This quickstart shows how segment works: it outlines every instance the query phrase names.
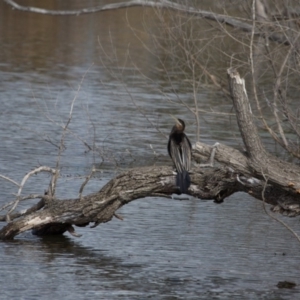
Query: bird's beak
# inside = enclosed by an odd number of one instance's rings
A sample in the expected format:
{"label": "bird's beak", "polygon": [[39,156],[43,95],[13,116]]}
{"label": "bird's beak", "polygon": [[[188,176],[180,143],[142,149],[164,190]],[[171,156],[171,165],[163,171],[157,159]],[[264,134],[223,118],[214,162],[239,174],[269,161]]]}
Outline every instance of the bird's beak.
{"label": "bird's beak", "polygon": [[174,116],[170,114],[171,117],[176,121],[176,125],[181,125],[181,124],[178,119],[179,118],[177,118]]}

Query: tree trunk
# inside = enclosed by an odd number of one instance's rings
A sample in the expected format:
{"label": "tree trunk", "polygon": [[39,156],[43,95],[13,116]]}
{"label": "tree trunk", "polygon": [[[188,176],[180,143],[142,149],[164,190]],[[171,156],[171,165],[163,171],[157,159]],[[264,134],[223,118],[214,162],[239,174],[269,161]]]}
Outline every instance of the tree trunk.
{"label": "tree trunk", "polygon": [[[189,189],[189,194],[200,199],[208,199],[220,203],[227,197],[236,192],[245,192],[274,206],[274,211],[278,211],[289,216],[295,216],[300,214],[300,167],[282,161],[266,152],[262,145],[255,124],[245,88],[245,82],[234,69],[229,69],[228,74],[232,97],[239,127],[247,151],[243,153],[225,145],[218,145],[216,149],[215,158],[221,166],[205,168],[195,166],[191,171],[191,185]],[[0,230],[0,239],[11,239],[20,233],[31,229],[37,235],[55,234],[61,234],[67,231],[76,236],[73,226],[86,226],[92,222],[95,228],[98,224],[110,221],[114,216],[121,218],[115,213],[120,207],[134,200],[146,197],[157,196],[171,198],[172,194],[178,193],[178,189],[175,185],[175,175],[172,167],[168,166],[134,168],[118,175],[104,186],[99,192],[85,196],[80,199],[67,199],[63,200],[53,199],[46,196],[34,209],[28,210],[26,214],[16,214],[10,216],[11,221]],[[209,157],[213,147],[197,142],[193,151],[193,158],[198,162],[204,157]]]}

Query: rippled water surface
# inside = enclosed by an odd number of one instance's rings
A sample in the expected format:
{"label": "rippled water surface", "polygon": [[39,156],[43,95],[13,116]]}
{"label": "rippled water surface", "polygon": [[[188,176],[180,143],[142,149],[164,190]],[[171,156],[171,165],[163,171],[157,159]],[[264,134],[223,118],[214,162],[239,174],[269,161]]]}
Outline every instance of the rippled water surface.
{"label": "rippled water surface", "polygon": [[[65,137],[65,148],[61,161],[61,173],[57,193],[60,198],[75,198],[83,180],[94,164],[99,170],[86,187],[85,194],[97,191],[121,170],[142,165],[171,163],[166,152],[166,139],[173,122],[169,114],[179,115],[186,120],[188,133],[192,141],[196,140],[195,122],[187,109],[180,105],[181,100],[192,106],[192,92],[181,78],[171,86],[158,62],[161,54],[146,34],[146,29],[139,31],[132,30],[147,21],[147,29],[156,30],[156,21],[152,11],[137,8],[76,17],[52,17],[14,11],[0,1],[0,90],[1,100],[0,123],[0,173],[19,182],[28,171],[40,165],[55,167],[62,130],[68,119],[73,99],[75,99],[68,132]],[[139,199],[120,209],[124,222],[115,219],[94,229],[78,228],[81,238],[70,236],[39,238],[28,232],[20,235],[13,241],[0,243],[0,268],[1,299],[86,299],[91,296],[100,299],[295,299],[300,297],[299,289],[281,290],[275,286],[280,281],[288,280],[299,283],[300,245],[288,230],[265,214],[261,203],[244,194],[235,194],[221,204],[195,199],[184,201],[156,198]],[[202,141],[211,144],[217,141],[240,148],[241,144],[234,118],[204,113],[200,116]],[[231,104],[213,91],[204,88],[198,92],[199,104],[203,110],[218,109],[224,112],[231,112]],[[22,194],[43,193],[49,182],[48,174],[39,174],[29,179]],[[10,182],[0,179],[0,204],[13,200],[18,188]],[[82,1],[47,1],[45,7],[52,9],[73,9],[82,7]],[[283,218],[297,232],[300,220]],[[89,5],[102,5],[110,1],[87,1]],[[20,205],[20,209],[36,202],[30,201]],[[27,1],[31,5],[39,5],[40,1]]]}

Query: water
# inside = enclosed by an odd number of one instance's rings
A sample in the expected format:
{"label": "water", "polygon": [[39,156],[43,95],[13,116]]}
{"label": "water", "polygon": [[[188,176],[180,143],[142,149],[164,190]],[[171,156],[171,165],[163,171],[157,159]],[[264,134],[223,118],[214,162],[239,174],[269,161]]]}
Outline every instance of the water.
{"label": "water", "polygon": [[[130,167],[145,165],[170,163],[166,150],[167,136],[173,123],[168,113],[179,115],[186,120],[188,133],[192,141],[196,140],[195,122],[187,109],[182,110],[181,99],[192,106],[192,91],[180,80],[171,86],[163,71],[156,66],[158,58],[149,54],[130,29],[126,17],[135,28],[146,20],[154,31],[156,23],[151,11],[143,12],[137,8],[127,11],[118,11],[80,17],[50,17],[12,11],[1,2],[0,7],[1,26],[0,75],[1,109],[0,114],[0,173],[20,182],[27,172],[40,165],[55,167],[63,127],[68,120],[72,101],[76,96],[69,131],[65,137],[65,148],[61,161],[61,175],[56,195],[61,198],[76,197],[83,179],[95,164],[99,170],[86,187],[85,194],[97,191],[119,172]],[[124,222],[116,219],[95,228],[75,228],[82,238],[69,236],[41,238],[33,236],[28,232],[20,235],[13,241],[0,243],[1,277],[1,299],[84,299],[91,297],[102,299],[293,299],[299,298],[299,289],[281,291],[275,286],[280,281],[288,280],[299,283],[299,243],[283,226],[268,217],[264,212],[261,203],[244,194],[235,194],[220,205],[197,199],[178,201],[161,198],[149,198],[137,200],[120,209],[118,213],[124,217]],[[201,118],[201,140],[210,144],[219,141],[239,148],[241,144],[234,118],[202,113]],[[229,113],[232,105],[221,97],[217,97],[214,90],[200,89],[198,96],[203,110],[218,109]],[[29,179],[22,194],[43,193],[49,182],[48,174],[39,174]],[[18,187],[1,179],[1,204],[13,199]],[[64,2],[65,7],[55,1],[48,1],[49,8],[82,7],[81,1]],[[144,32],[138,35],[156,54],[160,54]],[[297,228],[298,220],[282,218],[293,228]],[[20,208],[27,207],[35,201],[21,203]],[[89,6],[108,2],[88,1]],[[96,151],[89,151],[83,140]],[[39,1],[31,1],[30,5],[40,5]],[[149,124],[144,115],[155,125]]]}

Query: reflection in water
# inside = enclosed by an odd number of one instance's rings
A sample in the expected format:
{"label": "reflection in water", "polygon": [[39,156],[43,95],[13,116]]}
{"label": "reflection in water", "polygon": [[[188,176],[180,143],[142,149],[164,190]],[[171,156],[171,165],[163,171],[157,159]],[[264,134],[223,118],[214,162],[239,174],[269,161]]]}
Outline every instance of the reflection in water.
{"label": "reflection in water", "polygon": [[[278,280],[296,278],[299,270],[293,266],[299,260],[298,245],[293,238],[288,239],[288,246],[277,237],[285,235],[286,230],[276,224],[266,227],[268,219],[251,199],[244,199],[242,204],[236,198],[223,205],[216,205],[208,201],[168,201],[164,199],[148,199],[136,201],[120,210],[125,221],[115,220],[96,229],[82,229],[83,237],[77,240],[69,236],[37,238],[27,233],[12,242],[1,243],[0,253],[1,263],[9,277],[8,284],[6,275],[1,277],[0,284],[5,284],[7,295],[21,296],[24,292],[30,300],[37,295],[46,299],[53,297],[73,298],[79,295],[83,297],[96,296],[100,299],[123,297],[133,299],[143,299],[148,297],[156,299],[223,299],[229,297],[236,299],[258,298],[271,299],[292,299],[298,294],[297,290],[280,290],[275,287]],[[242,212],[233,221],[227,217],[234,208]],[[254,215],[245,222],[251,213]],[[277,236],[272,235],[275,229]],[[16,284],[20,290],[15,290]],[[257,233],[251,237],[252,232]],[[243,207],[247,207],[243,213]]]}
{"label": "reflection in water", "polygon": [[[147,32],[151,29],[155,33],[156,20],[152,10],[133,9],[76,17],[55,17],[15,12],[0,1],[0,84],[1,100],[0,123],[0,173],[20,181],[26,172],[38,165],[55,166],[58,146],[61,136],[61,126],[68,118],[72,99],[77,96],[70,128],[75,134],[66,135],[60,182],[57,192],[59,197],[76,197],[84,175],[88,174],[94,162],[101,171],[88,184],[84,193],[97,191],[118,172],[125,168],[146,164],[171,163],[166,150],[167,136],[174,121],[165,115],[171,113],[186,120],[187,128],[193,128],[195,124],[188,111],[183,112],[178,97],[191,106],[193,94],[182,74],[172,73],[175,83],[171,87],[167,74],[160,68],[159,59],[169,62],[166,52],[157,50]],[[76,230],[84,235],[79,240],[69,236],[38,238],[26,233],[13,242],[0,243],[0,283],[2,287],[1,299],[85,299],[91,296],[100,299],[219,299],[234,298],[295,299],[299,294],[298,290],[278,290],[275,285],[279,281],[289,280],[298,282],[299,246],[283,227],[272,221],[262,213],[261,204],[242,194],[236,194],[221,205],[199,200],[181,201],[149,198],[135,201],[119,210],[125,221],[113,220],[94,229],[82,228]],[[211,114],[201,114],[201,139],[208,143],[221,142],[238,147],[240,139],[233,120]],[[203,110],[218,109],[229,112],[232,106],[221,97],[216,99],[216,93],[202,89],[198,96]],[[29,181],[22,194],[39,193],[49,184],[48,174],[40,174]],[[82,1],[30,1],[30,5],[45,5],[52,9],[79,7]],[[14,187],[5,181],[0,181],[1,203],[11,200]],[[81,140],[97,147],[95,152],[87,151]],[[159,128],[159,132],[147,121],[143,113]],[[193,143],[197,139],[191,129],[188,134]],[[129,27],[140,28],[141,24],[149,26],[135,32]],[[155,54],[151,55],[142,44],[141,39]],[[76,88],[86,72],[79,94]],[[287,220],[292,227],[298,220]],[[99,5],[99,1],[89,1],[90,5]]]}

